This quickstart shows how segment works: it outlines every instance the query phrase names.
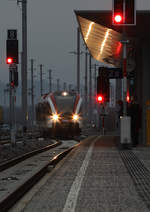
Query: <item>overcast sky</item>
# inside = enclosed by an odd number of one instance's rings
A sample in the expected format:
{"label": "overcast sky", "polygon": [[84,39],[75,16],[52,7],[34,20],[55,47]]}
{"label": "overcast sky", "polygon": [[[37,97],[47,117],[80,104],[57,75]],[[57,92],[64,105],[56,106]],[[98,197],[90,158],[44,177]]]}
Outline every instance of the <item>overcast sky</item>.
{"label": "overcast sky", "polygon": [[[49,69],[53,69],[53,80],[60,78],[61,82],[76,83],[76,59],[75,55],[69,54],[69,51],[73,51],[76,50],[76,33],[77,23],[75,15],[73,11],[76,10],[111,10],[112,6],[112,0],[27,0],[28,10],[28,62],[31,58],[35,58],[35,67],[39,73],[39,64],[43,64],[45,73]],[[8,65],[5,64],[6,54],[6,49],[7,29],[13,29],[13,28],[18,30],[19,46],[19,51],[21,51],[21,7],[17,6],[17,0],[0,0],[0,80],[3,81],[8,82]],[[137,9],[146,10],[144,9],[150,10],[150,0],[137,0]],[[85,67],[81,67],[81,80],[83,80],[84,68]],[[84,63],[84,58],[82,55],[81,59],[81,63]],[[28,65],[28,69],[30,68]]]}

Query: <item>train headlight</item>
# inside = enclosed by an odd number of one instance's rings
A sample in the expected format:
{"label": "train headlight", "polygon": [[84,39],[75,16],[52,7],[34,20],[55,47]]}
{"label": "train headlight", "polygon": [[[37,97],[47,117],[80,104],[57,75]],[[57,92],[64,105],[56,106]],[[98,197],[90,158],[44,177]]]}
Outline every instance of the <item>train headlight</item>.
{"label": "train headlight", "polygon": [[65,91],[63,92],[62,93],[63,96],[67,96],[68,94],[69,93]]}
{"label": "train headlight", "polygon": [[79,115],[75,114],[73,116],[73,120],[76,121],[80,120],[79,119]]}
{"label": "train headlight", "polygon": [[53,114],[52,117],[53,122],[54,121],[58,121],[59,119],[59,115],[57,114]]}

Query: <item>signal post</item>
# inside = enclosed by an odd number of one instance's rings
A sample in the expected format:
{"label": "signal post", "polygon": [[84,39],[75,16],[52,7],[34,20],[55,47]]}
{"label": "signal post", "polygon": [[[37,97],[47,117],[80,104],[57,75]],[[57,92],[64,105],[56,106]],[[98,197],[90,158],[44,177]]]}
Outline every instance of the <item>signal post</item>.
{"label": "signal post", "polygon": [[18,72],[17,68],[18,60],[18,45],[17,34],[17,30],[12,29],[7,31],[6,51],[6,62],[9,66],[9,79],[10,97],[10,117],[11,141],[13,147],[16,143],[16,123],[15,106],[16,97],[15,94],[15,87],[19,86],[18,85]]}
{"label": "signal post", "polygon": [[18,86],[18,78],[17,65],[15,64],[10,64],[9,67],[9,72],[10,78],[9,76],[10,80],[9,79],[10,87],[10,113],[11,121],[10,119],[11,125],[11,139],[12,145],[15,145],[16,143],[16,113],[15,109],[16,95],[16,91],[15,86]]}
{"label": "signal post", "polygon": [[104,136],[105,132],[105,115],[106,117],[105,108],[105,103],[109,101],[109,81],[108,74],[105,69],[104,67],[100,67],[99,70],[99,74],[97,78],[97,101],[99,105],[98,110],[99,108],[99,126],[101,121],[102,123],[102,133]]}
{"label": "signal post", "polygon": [[123,117],[121,117],[121,146],[127,148],[131,146],[131,121],[129,116],[127,116],[127,69],[127,45],[129,42],[126,38],[125,30],[125,26],[131,26],[136,25],[136,17],[135,0],[113,0],[112,20],[112,24],[116,26],[122,26],[123,32],[123,41],[119,41],[123,44],[123,56],[122,60],[123,76]]}

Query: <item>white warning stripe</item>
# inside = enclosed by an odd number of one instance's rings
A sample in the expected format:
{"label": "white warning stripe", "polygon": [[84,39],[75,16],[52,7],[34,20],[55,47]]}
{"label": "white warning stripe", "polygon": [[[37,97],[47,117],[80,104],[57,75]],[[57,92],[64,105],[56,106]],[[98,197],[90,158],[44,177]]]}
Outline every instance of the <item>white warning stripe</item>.
{"label": "white warning stripe", "polygon": [[51,99],[51,97],[50,97],[48,98],[47,99],[48,103],[49,102],[52,112],[52,113],[56,113],[56,110],[54,105]]}
{"label": "white warning stripe", "polygon": [[80,98],[77,105],[75,112],[75,114],[78,114],[79,112],[82,100],[82,98]]}
{"label": "white warning stripe", "polygon": [[82,165],[79,171],[78,172],[76,177],[73,183],[67,198],[65,205],[63,209],[63,212],[74,212],[75,210],[78,196],[81,186],[83,179],[85,175],[86,170],[88,166],[92,153],[94,144],[96,142],[93,142],[89,148],[89,149],[86,155]]}

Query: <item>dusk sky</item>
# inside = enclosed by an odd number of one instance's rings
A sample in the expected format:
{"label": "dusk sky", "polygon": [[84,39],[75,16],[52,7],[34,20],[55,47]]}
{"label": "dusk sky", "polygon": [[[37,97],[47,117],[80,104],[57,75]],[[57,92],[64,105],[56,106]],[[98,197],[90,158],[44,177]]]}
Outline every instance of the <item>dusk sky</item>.
{"label": "dusk sky", "polygon": [[[74,10],[112,10],[112,0],[61,0],[52,0],[54,1],[46,0],[27,0],[28,10],[28,62],[31,58],[35,59],[35,64],[36,72],[39,72],[39,64],[43,64],[45,73],[49,69],[53,69],[53,80],[60,78],[61,82],[76,83],[76,56],[68,53],[71,51],[76,51],[76,34],[77,22],[75,17]],[[0,13],[0,54],[0,80],[3,81],[8,82],[8,65],[5,64],[6,54],[6,49],[7,29],[18,29],[19,49],[21,53],[21,7],[17,5],[17,0],[1,0]],[[144,10],[150,10],[150,0],[137,0],[137,9]],[[84,72],[84,56],[81,56],[81,81],[83,80]],[[83,45],[83,41],[81,41],[82,48],[84,49]],[[30,67],[28,64],[28,70]]]}

